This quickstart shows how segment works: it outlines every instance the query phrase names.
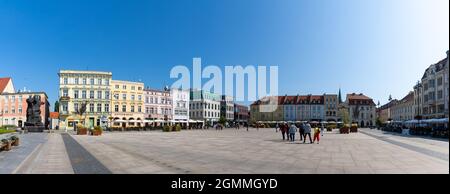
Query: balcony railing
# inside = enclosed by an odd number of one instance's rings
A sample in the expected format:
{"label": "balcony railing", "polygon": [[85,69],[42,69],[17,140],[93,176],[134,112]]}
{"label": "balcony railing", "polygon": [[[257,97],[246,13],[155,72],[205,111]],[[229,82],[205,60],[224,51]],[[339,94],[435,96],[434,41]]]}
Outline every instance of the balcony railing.
{"label": "balcony railing", "polygon": [[63,96],[61,97],[60,98],[61,103],[63,101],[70,101],[70,97],[66,96]]}

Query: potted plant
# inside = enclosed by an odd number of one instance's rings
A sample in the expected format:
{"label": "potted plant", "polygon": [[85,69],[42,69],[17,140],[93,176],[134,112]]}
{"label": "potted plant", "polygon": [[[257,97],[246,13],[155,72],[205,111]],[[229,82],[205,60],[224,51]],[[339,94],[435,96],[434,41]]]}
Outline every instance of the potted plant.
{"label": "potted plant", "polygon": [[347,124],[346,124],[341,128],[340,129],[340,133],[343,134],[348,134],[350,129],[350,126]]}
{"label": "potted plant", "polygon": [[163,127],[163,132],[170,132],[170,126],[167,125]]}
{"label": "potted plant", "polygon": [[181,131],[181,127],[178,123],[176,126],[175,132],[176,130],[177,132]]}
{"label": "potted plant", "polygon": [[1,140],[3,144],[5,144],[4,148],[2,148],[6,151],[12,150],[11,149],[11,145],[12,147],[11,143],[12,142],[7,140],[7,139],[3,139]]}
{"label": "potted plant", "polygon": [[350,128],[350,132],[353,133],[359,132],[358,131],[358,125],[356,124],[352,124]]}
{"label": "potted plant", "polygon": [[12,136],[11,139],[13,141],[12,146],[19,146],[19,138],[16,136]]}
{"label": "potted plant", "polygon": [[87,135],[87,128],[82,125],[77,125],[77,135]]}
{"label": "potted plant", "polygon": [[102,134],[103,130],[100,126],[96,126],[92,131],[91,129],[91,134],[94,136],[100,136]]}

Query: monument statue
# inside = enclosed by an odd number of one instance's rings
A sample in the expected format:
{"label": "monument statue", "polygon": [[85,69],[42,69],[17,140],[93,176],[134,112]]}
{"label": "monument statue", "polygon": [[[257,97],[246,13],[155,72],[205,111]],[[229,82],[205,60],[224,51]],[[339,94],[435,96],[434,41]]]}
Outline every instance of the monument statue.
{"label": "monument statue", "polygon": [[43,103],[42,101],[41,103],[41,97],[38,95],[34,95],[36,96],[31,96],[26,100],[27,104],[27,119],[25,123],[25,127],[24,128],[30,132],[42,132],[45,128],[44,124],[42,122],[41,114],[41,110],[40,108]]}

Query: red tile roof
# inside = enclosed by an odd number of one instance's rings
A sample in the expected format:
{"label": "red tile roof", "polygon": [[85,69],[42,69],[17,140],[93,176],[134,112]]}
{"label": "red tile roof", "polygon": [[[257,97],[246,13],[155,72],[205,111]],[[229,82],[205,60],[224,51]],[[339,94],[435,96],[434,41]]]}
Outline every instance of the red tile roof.
{"label": "red tile roof", "polygon": [[355,105],[359,104],[368,105],[375,105],[372,98],[368,97],[361,93],[359,94],[351,93],[353,94],[347,94],[347,100],[349,105]]}
{"label": "red tile roof", "polygon": [[9,78],[0,78],[0,94],[3,93],[4,90],[10,81],[12,79],[8,77]]}
{"label": "red tile roof", "polygon": [[59,117],[59,113],[57,112],[50,112],[50,118],[53,119],[58,119]]}

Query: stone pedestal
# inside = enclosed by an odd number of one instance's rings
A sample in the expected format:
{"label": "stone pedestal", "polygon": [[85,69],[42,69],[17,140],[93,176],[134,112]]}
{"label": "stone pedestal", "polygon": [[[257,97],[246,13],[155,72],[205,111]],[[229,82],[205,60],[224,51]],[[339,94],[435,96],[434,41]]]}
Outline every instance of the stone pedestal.
{"label": "stone pedestal", "polygon": [[45,129],[45,127],[43,126],[25,126],[24,129],[29,132],[43,132]]}

